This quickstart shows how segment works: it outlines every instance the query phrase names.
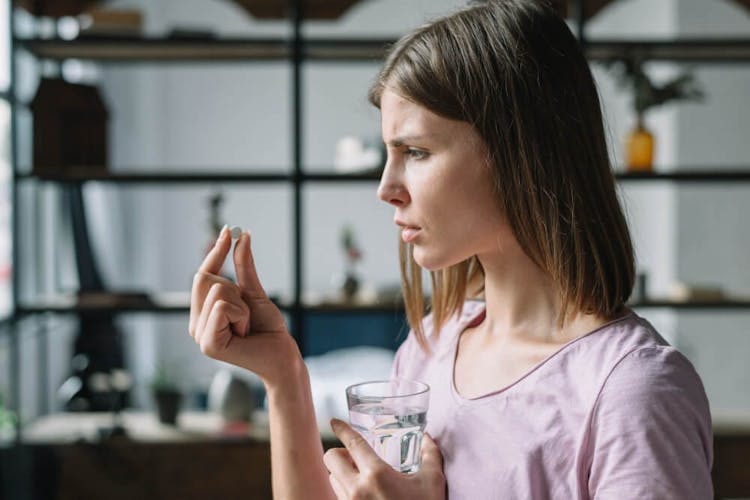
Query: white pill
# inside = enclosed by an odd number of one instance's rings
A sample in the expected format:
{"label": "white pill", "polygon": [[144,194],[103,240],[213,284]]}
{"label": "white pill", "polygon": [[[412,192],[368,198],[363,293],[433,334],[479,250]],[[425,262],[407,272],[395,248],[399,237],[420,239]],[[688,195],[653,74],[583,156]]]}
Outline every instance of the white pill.
{"label": "white pill", "polygon": [[230,228],[230,232],[232,239],[238,239],[242,233],[242,229],[238,226],[235,225]]}

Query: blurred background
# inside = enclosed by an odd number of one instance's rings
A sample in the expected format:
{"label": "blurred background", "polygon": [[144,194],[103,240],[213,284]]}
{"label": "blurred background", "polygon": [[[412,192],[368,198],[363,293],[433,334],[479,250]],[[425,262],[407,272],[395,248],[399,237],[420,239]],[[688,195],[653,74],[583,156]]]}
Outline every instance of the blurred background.
{"label": "blurred background", "polygon": [[[332,416],[347,417],[343,389],[352,382],[388,376],[393,353],[407,333],[399,292],[397,237],[390,208],[376,198],[377,178],[383,162],[378,113],[365,98],[388,43],[427,20],[465,5],[465,0],[368,0],[288,2],[268,0],[176,0],[66,1],[2,0],[0,4],[0,474],[2,498],[200,498],[269,497],[270,482],[263,388],[255,377],[204,357],[187,333],[189,290],[193,274],[224,223],[252,230],[256,265],[267,292],[280,305],[309,365],[323,440],[332,445],[326,422]],[[745,0],[561,0],[556,3],[585,49],[598,85],[618,187],[635,240],[639,278],[631,305],[692,361],[702,378],[710,400],[717,438],[717,497],[750,497],[750,371],[747,360],[750,350],[750,225],[750,4]],[[225,490],[191,475],[191,467],[211,471],[220,465]]]}

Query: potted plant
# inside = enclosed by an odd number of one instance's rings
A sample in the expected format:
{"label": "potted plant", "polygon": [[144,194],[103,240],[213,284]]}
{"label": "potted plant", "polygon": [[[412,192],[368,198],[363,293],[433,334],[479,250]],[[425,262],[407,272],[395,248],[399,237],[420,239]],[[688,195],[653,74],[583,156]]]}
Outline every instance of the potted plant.
{"label": "potted plant", "polygon": [[654,136],[648,129],[645,122],[645,113],[652,108],[674,101],[683,100],[701,101],[705,94],[688,70],[662,84],[655,83],[645,71],[642,57],[635,56],[628,58],[614,61],[612,65],[619,79],[620,88],[627,88],[633,93],[633,105],[636,116],[636,125],[627,136],[625,141],[627,169],[631,171],[649,171],[653,170]]}
{"label": "potted plant", "polygon": [[177,384],[169,374],[168,370],[162,366],[157,369],[151,385],[152,393],[157,409],[158,417],[160,422],[169,425],[176,425],[177,418],[182,400],[182,394]]}

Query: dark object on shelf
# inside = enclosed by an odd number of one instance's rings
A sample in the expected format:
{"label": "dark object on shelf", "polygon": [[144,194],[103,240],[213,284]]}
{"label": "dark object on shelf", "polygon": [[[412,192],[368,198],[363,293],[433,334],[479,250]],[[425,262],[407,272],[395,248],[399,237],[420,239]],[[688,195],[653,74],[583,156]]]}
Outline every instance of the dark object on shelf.
{"label": "dark object on shelf", "polygon": [[98,2],[98,0],[15,0],[14,4],[26,10],[36,16],[56,17],[73,16],[80,14]]}
{"label": "dark object on shelf", "polygon": [[157,408],[158,419],[162,423],[168,425],[176,425],[178,415],[182,400],[182,394],[171,372],[164,364],[160,364],[157,368],[154,378],[151,383],[151,393]]}
{"label": "dark object on shelf", "polygon": [[156,389],[153,394],[157,409],[158,417],[160,422],[167,425],[176,425],[182,399],[182,394],[176,389],[164,389]]}
{"label": "dark object on shelf", "polygon": [[[74,342],[71,383],[76,384],[67,392],[67,399],[61,402],[65,408],[72,411],[111,411],[113,404],[109,391],[92,391],[92,377],[99,373],[109,373],[115,370],[125,368],[121,333],[115,323],[113,314],[102,312],[81,313],[79,315],[79,330]],[[90,243],[87,225],[81,185],[69,185],[62,188],[64,206],[69,210],[80,290],[79,297],[89,297],[106,294],[104,284],[98,269]],[[122,390],[118,396],[117,404],[119,408],[127,407],[129,402],[129,390]],[[76,363],[76,359],[84,359],[86,363]]]}
{"label": "dark object on shelf", "polygon": [[69,167],[86,166],[107,169],[107,131],[108,111],[96,86],[70,83],[60,79],[42,78],[31,106],[33,117],[33,163],[35,172],[48,172]]}
{"label": "dark object on shelf", "polygon": [[[302,8],[302,17],[308,19],[320,19],[333,20],[337,19],[351,7],[360,1],[358,0],[301,0]],[[290,17],[289,6],[293,3],[286,0],[232,0],[237,4],[243,8],[254,17],[261,19],[285,19]]]}

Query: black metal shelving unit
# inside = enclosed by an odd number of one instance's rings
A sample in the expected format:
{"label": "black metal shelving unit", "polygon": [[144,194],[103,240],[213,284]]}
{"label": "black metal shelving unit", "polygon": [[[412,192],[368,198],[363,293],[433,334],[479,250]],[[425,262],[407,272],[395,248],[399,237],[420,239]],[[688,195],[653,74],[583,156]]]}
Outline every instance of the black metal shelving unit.
{"label": "black metal shelving unit", "polygon": [[[291,317],[295,335],[300,343],[304,337],[302,314],[309,308],[301,300],[302,288],[301,187],[304,183],[325,182],[341,183],[377,182],[380,172],[345,174],[322,172],[305,172],[302,163],[302,65],[309,61],[376,61],[382,58],[393,39],[304,38],[301,33],[302,17],[296,11],[290,18],[293,29],[291,38],[222,38],[91,37],[72,40],[52,39],[13,39],[15,45],[30,52],[39,59],[64,60],[70,58],[83,59],[107,63],[187,63],[239,61],[247,62],[290,61],[293,69],[292,88],[293,161],[291,172],[259,171],[246,173],[234,171],[189,172],[124,170],[120,172],[100,169],[69,169],[63,173],[16,174],[16,182],[34,180],[42,182],[69,183],[101,182],[121,184],[180,183],[291,183],[293,187],[294,299],[285,308]],[[750,61],[750,40],[739,39],[643,40],[581,40],[587,55],[594,62],[638,55],[644,59],[688,61],[706,63],[744,63]],[[750,166],[727,169],[686,167],[667,172],[615,172],[616,179],[622,183],[665,182],[688,183],[750,182]],[[698,306],[664,301],[656,305],[644,304],[643,307],[671,307],[679,309],[702,308],[722,308],[721,304],[711,303]],[[133,310],[156,312],[177,312],[185,309],[158,306],[157,302]],[[26,306],[18,312],[26,315],[38,310],[63,312],[67,309]],[[372,310],[370,306],[342,306],[335,310]],[[729,308],[743,308],[743,302],[731,302]]]}

